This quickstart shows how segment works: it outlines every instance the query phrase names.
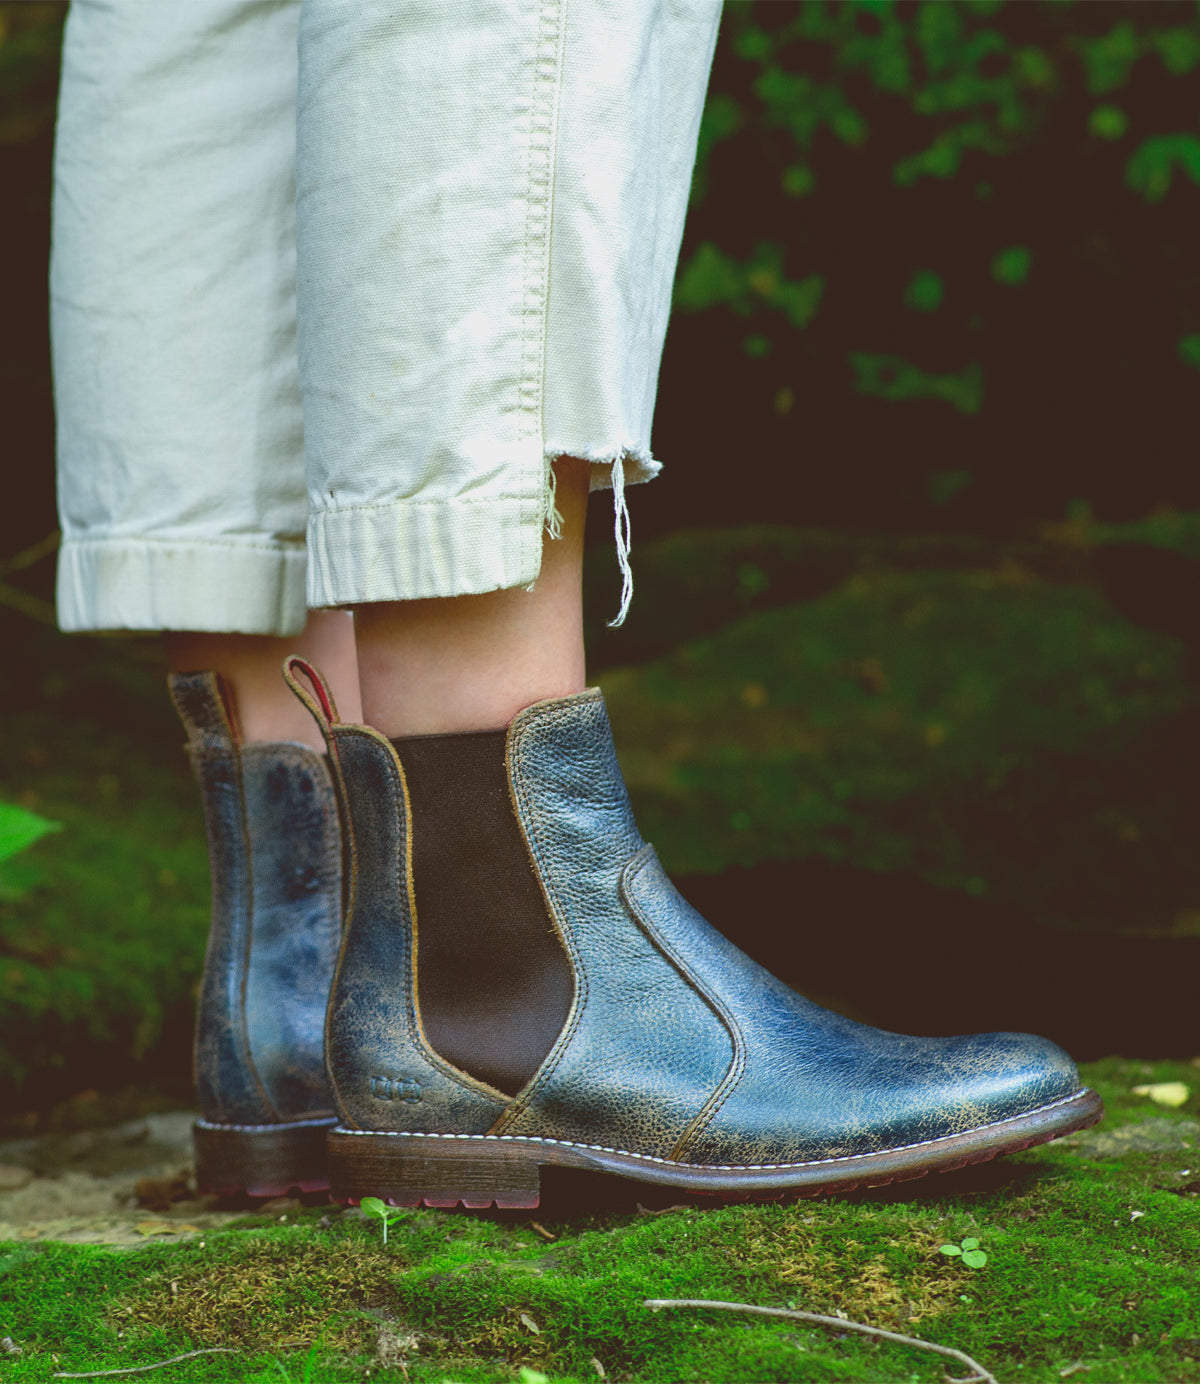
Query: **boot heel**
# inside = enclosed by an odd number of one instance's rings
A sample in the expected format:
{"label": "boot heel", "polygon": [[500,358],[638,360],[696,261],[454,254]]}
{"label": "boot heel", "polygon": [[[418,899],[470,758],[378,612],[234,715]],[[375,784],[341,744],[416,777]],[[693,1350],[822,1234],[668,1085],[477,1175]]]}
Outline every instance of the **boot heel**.
{"label": "boot heel", "polygon": [[357,1134],[335,1130],[327,1136],[332,1200],[356,1202],[369,1195],[398,1206],[456,1207],[460,1202],[466,1208],[536,1209],[540,1201],[540,1166],[524,1151],[501,1143],[474,1139],[385,1133]]}
{"label": "boot heel", "polygon": [[193,1128],[197,1186],[201,1192],[220,1195],[246,1195],[254,1197],[276,1197],[297,1189],[303,1193],[324,1191],[329,1185],[325,1140],[334,1119],[292,1122],[278,1125],[226,1125],[198,1119]]}

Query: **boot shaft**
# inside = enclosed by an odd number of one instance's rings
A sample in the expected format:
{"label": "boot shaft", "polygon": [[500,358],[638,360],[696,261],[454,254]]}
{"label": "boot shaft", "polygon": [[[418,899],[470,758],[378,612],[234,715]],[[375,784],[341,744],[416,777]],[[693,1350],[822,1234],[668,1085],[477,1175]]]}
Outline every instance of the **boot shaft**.
{"label": "boot shaft", "polygon": [[[391,741],[369,728],[328,722],[326,730],[341,788],[354,859],[352,900],[328,1025],[329,1058],[340,1112],[349,1128],[523,1134],[527,1128],[557,1138],[589,1138],[599,1122],[617,1141],[669,1152],[730,1067],[734,1049],[719,1011],[632,915],[622,896],[622,877],[645,849],[635,825],[599,692],[527,707],[504,732]],[[517,1024],[522,999],[538,1007]],[[604,1073],[606,1093],[597,1092],[596,1073]]]}
{"label": "boot shaft", "polygon": [[212,876],[212,917],[197,1011],[194,1069],[201,1114],[207,1121],[252,1125],[326,1117],[333,1107],[324,1067],[323,1036],[326,1005],[342,930],[342,840],[335,792],[325,756],[294,742],[242,745],[228,690],[214,672],[172,675],[169,690],[188,735],[188,748],[203,801]]}

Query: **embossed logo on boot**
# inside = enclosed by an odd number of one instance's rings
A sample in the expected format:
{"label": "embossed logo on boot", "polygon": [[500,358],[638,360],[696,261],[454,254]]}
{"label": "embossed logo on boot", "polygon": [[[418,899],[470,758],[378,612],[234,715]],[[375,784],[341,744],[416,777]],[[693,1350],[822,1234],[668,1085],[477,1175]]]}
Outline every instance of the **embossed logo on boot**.
{"label": "embossed logo on boot", "polygon": [[376,1098],[389,1101],[419,1102],[421,1098],[421,1085],[416,1079],[407,1078],[370,1077],[370,1094]]}

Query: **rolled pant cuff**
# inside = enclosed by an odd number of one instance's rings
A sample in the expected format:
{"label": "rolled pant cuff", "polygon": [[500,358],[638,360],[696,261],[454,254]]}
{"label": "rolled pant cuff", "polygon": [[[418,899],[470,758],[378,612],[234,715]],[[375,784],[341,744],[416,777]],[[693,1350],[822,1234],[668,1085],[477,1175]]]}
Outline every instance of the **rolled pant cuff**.
{"label": "rolled pant cuff", "polygon": [[173,630],[289,636],[299,633],[306,624],[305,580],[306,558],[303,542],[286,543],[269,540],[196,542],[132,538],[79,540],[67,538],[60,549],[58,561],[57,606],[60,629],[69,632],[113,630]]}
{"label": "rolled pant cuff", "polygon": [[318,512],[310,518],[308,529],[308,601],[313,608],[383,601],[444,597],[531,585],[540,571],[546,495],[534,494],[525,497],[455,498],[426,502],[405,499],[383,504]]}

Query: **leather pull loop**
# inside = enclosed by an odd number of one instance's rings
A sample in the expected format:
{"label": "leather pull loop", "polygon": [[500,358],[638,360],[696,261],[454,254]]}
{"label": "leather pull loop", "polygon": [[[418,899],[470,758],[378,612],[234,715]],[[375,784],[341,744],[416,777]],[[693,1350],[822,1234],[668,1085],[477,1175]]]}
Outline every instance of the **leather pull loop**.
{"label": "leather pull loop", "polygon": [[[327,742],[333,728],[341,723],[333,696],[321,673],[312,665],[299,656],[290,656],[283,662],[282,673],[285,681],[293,693],[314,718]],[[313,689],[311,693],[298,682],[297,674],[303,676]]]}
{"label": "leather pull loop", "polygon": [[236,717],[233,692],[227,681],[214,671],[198,671],[168,675],[168,683],[170,694],[188,736],[188,747],[193,751],[229,750],[241,744],[241,737]]}

